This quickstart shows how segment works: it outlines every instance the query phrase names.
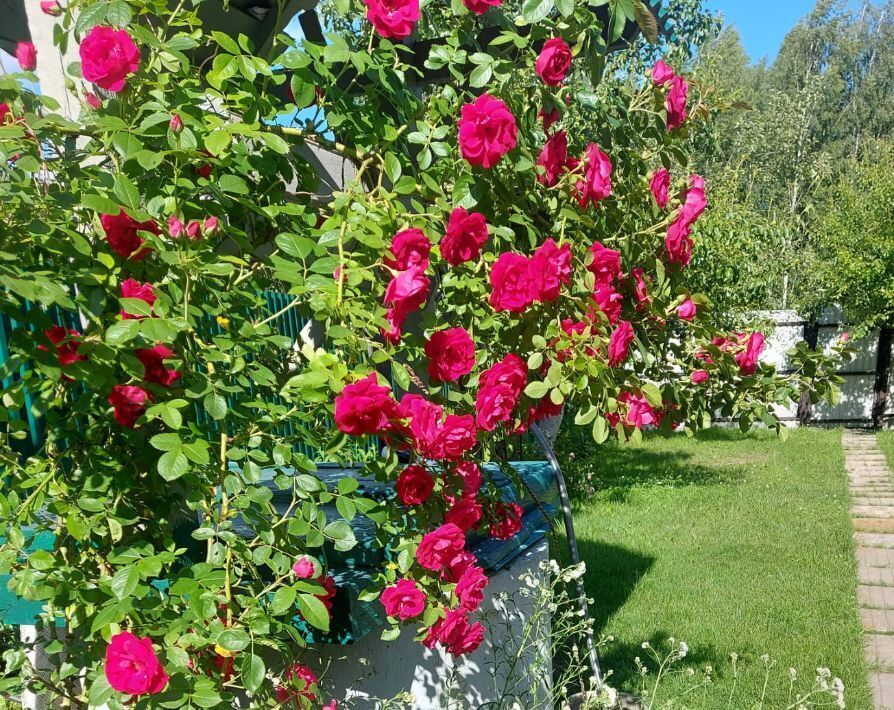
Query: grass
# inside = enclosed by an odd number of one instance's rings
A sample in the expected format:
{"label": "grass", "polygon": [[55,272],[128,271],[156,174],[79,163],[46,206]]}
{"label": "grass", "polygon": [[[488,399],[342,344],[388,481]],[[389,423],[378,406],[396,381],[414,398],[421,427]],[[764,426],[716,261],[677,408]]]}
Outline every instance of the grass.
{"label": "grass", "polygon": [[879,446],[885,454],[889,464],[894,469],[894,430],[890,430],[888,431],[881,431],[877,433],[877,437]]}
{"label": "grass", "polygon": [[[669,636],[686,641],[691,650],[684,663],[694,668],[713,667],[713,683],[686,695],[674,708],[786,708],[789,703],[788,667],[798,669],[804,691],[811,686],[817,667],[827,667],[845,682],[848,708],[872,708],[856,601],[856,576],[840,430],[798,430],[784,443],[765,431],[746,435],[714,429],[694,440],[683,437],[648,438],[641,444],[597,447],[573,431],[563,432],[558,450],[572,453],[566,467],[576,493],[575,520],[581,550],[588,567],[586,581],[599,633],[615,637],[602,652],[602,664],[613,671],[612,686],[635,693],[640,689],[634,658],[647,658],[642,641],[665,647]],[[698,681],[680,675],[669,678],[658,696],[666,701]],[[764,705],[757,706],[765,679],[763,654],[773,659]],[[730,660],[733,652],[739,655],[737,680]],[[587,491],[588,481],[599,489]]]}

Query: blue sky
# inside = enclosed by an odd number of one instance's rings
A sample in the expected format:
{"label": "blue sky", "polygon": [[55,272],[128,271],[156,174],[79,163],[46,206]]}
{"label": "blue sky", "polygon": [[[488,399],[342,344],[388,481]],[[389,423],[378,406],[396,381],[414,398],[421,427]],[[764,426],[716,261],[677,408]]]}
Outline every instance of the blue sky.
{"label": "blue sky", "polygon": [[795,24],[813,8],[815,0],[707,0],[707,4],[710,9],[722,12],[727,23],[736,27],[741,35],[745,48],[753,62],[757,62],[764,58],[771,62],[775,57],[784,37]]}

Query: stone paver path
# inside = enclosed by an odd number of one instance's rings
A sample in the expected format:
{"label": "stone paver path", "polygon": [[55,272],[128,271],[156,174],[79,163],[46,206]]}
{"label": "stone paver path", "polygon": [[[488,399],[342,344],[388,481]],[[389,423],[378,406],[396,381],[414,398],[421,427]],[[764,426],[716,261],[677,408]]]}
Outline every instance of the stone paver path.
{"label": "stone paver path", "polygon": [[879,448],[874,433],[846,430],[843,437],[846,464],[849,480],[859,581],[858,592],[860,614],[865,631],[865,646],[871,674],[870,680],[874,697],[876,710],[894,710],[894,478],[884,455]]}

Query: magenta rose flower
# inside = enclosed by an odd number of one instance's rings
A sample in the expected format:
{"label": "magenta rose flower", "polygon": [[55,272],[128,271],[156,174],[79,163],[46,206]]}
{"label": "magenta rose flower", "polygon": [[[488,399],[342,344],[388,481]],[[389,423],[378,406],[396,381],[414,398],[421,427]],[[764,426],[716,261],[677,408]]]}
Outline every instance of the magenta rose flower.
{"label": "magenta rose flower", "polygon": [[585,208],[590,204],[595,205],[612,194],[611,176],[612,170],[612,164],[609,158],[594,142],[587,146],[584,162],[586,167],[582,180],[577,181],[576,190],[578,194],[578,203]]}
{"label": "magenta rose flower", "polygon": [[441,460],[456,461],[477,444],[477,432],[472,414],[464,415],[449,414],[438,428],[435,439],[434,458]]}
{"label": "magenta rose flower", "polygon": [[667,169],[662,167],[654,172],[650,179],[650,189],[658,207],[663,209],[669,204],[669,190],[671,182],[671,176]]}
{"label": "magenta rose flower", "polygon": [[493,431],[501,423],[511,420],[513,412],[518,404],[519,396],[510,386],[503,384],[492,386],[480,387],[476,399],[476,426],[485,431]]}
{"label": "magenta rose flower", "polygon": [[384,296],[384,303],[388,310],[387,318],[391,328],[383,334],[392,343],[398,342],[402,334],[403,323],[408,315],[422,306],[428,298],[429,293],[430,281],[421,268],[416,266],[400,272],[394,276],[386,289]]}
{"label": "magenta rose flower", "polygon": [[140,387],[133,385],[114,385],[108,397],[108,402],[113,408],[113,415],[118,424],[126,428],[134,428],[136,422],[145,412],[147,405],[151,400],[150,394]]}
{"label": "magenta rose flower", "polygon": [[434,488],[435,483],[433,477],[420,465],[410,465],[403,469],[397,478],[395,489],[398,497],[404,505],[411,506],[421,505],[428,499]]}
{"label": "magenta rose flower", "polygon": [[36,69],[37,63],[37,53],[34,44],[29,41],[24,42],[18,42],[15,49],[15,56],[22,70],[27,71],[32,71]]}
{"label": "magenta rose flower", "polygon": [[445,522],[454,524],[463,531],[468,531],[477,526],[483,514],[483,509],[474,496],[463,496],[460,500],[453,504],[450,509],[446,512],[444,518]]}
{"label": "magenta rose flower", "polygon": [[519,396],[527,384],[527,367],[525,361],[515,353],[510,353],[481,374],[479,381],[479,387],[490,387],[504,384],[508,385],[515,395]]}
{"label": "magenta rose flower", "polygon": [[466,330],[460,327],[434,332],[425,345],[425,353],[428,359],[428,373],[431,380],[442,382],[452,382],[469,373],[475,365],[475,349],[473,340]]}
{"label": "magenta rose flower", "polygon": [[538,111],[538,117],[542,122],[544,132],[548,131],[552,125],[558,121],[560,117],[558,110],[555,108],[549,111],[545,111],[542,109]]}
{"label": "magenta rose flower", "polygon": [[634,332],[630,321],[621,321],[611,335],[609,345],[609,366],[616,367],[623,363],[627,358],[629,354],[629,348],[634,339]]}
{"label": "magenta rose flower", "polygon": [[570,68],[572,60],[572,52],[568,44],[561,37],[554,37],[545,42],[539,54],[535,64],[536,72],[547,85],[556,86],[562,83]]}
{"label": "magenta rose flower", "polygon": [[481,95],[473,102],[464,105],[461,110],[461,117],[458,122],[458,138],[461,156],[472,165],[489,169],[494,167],[507,152],[515,148],[517,141],[517,125],[513,115],[504,102],[486,93]]}
{"label": "magenta rose flower", "polygon": [[650,303],[651,299],[648,293],[648,289],[647,278],[644,271],[641,267],[636,267],[631,272],[634,279],[634,294],[637,300],[638,306],[644,306]]}
{"label": "magenta rose flower", "polygon": [[419,616],[425,609],[426,594],[417,586],[415,580],[407,579],[400,579],[393,585],[386,588],[382,593],[380,598],[387,615],[403,621]]}
{"label": "magenta rose flower", "polygon": [[150,254],[150,249],[144,246],[144,240],[137,232],[143,231],[158,235],[162,232],[154,219],[139,223],[123,210],[116,215],[104,214],[100,216],[100,221],[110,248],[121,257],[135,261],[139,261],[146,258]]}
{"label": "magenta rose flower", "polygon": [[465,536],[462,530],[454,524],[446,523],[435,530],[423,535],[416,552],[416,561],[424,568],[431,571],[442,571],[450,561],[463,551],[465,544]]}
{"label": "magenta rose flower", "polygon": [[740,369],[740,373],[747,376],[755,374],[759,360],[765,346],[765,338],[763,334],[759,332],[755,332],[750,335],[745,348],[742,352],[738,353],[735,357]]}
{"label": "magenta rose flower", "polygon": [[676,308],[676,314],[679,319],[686,321],[691,322],[697,314],[697,305],[690,299],[688,298]]}
{"label": "magenta rose flower", "polygon": [[126,30],[102,26],[94,26],[82,40],[79,50],[82,66],[82,75],[85,80],[111,92],[120,92],[124,87],[128,76],[136,72],[139,66],[140,56],[139,50]]}
{"label": "magenta rose flower", "polygon": [[517,503],[507,503],[498,502],[494,504],[492,512],[493,518],[490,528],[490,536],[499,540],[508,540],[515,536],[521,529],[521,525],[523,510]]}
{"label": "magenta rose flower", "polygon": [[690,379],[693,384],[701,384],[705,382],[709,379],[710,375],[707,370],[696,370],[691,373]]}
{"label": "magenta rose flower", "polygon": [[667,121],[667,127],[669,131],[673,131],[680,127],[685,121],[687,117],[687,108],[688,84],[684,78],[675,75],[671,81],[669,90],[666,99]]}
{"label": "magenta rose flower", "polygon": [[473,565],[467,568],[463,573],[454,591],[461,608],[467,611],[472,612],[478,609],[483,600],[483,593],[488,584],[488,578],[480,567]]}
{"label": "magenta rose flower", "polygon": [[389,430],[390,421],[396,414],[396,404],[389,389],[378,384],[376,373],[370,373],[367,377],[345,387],[335,399],[335,407],[334,420],[340,431],[352,435],[379,434]]}
{"label": "magenta rose flower", "polygon": [[[142,300],[151,307],[156,300],[152,283],[141,283],[132,278],[129,278],[120,284],[121,298]],[[144,317],[140,315],[127,313],[123,308],[120,313],[122,319],[140,319]]]}
{"label": "magenta rose flower", "polygon": [[58,0],[41,0],[40,4],[40,8],[43,13],[50,16],[60,16],[63,10]]}
{"label": "magenta rose flower", "polygon": [[669,83],[674,78],[675,74],[674,70],[666,63],[662,60],[658,60],[652,70],[652,81],[654,85],[659,86]]}
{"label": "magenta rose flower", "polygon": [[469,625],[467,612],[461,609],[455,609],[447,612],[445,618],[438,623],[439,628],[437,636],[437,640],[445,647],[448,652],[455,656],[468,654],[475,651],[484,640],[484,628],[480,622]]}
{"label": "magenta rose flower", "polygon": [[512,252],[505,252],[498,257],[490,272],[490,280],[491,290],[490,303],[496,312],[507,311],[513,313],[521,313],[533,303],[536,296],[536,284],[530,261],[526,256]]}
{"label": "magenta rose flower", "polygon": [[[86,361],[87,357],[78,353],[78,349],[81,343],[82,336],[78,331],[60,326],[55,326],[44,331],[44,336],[53,344],[58,363],[61,367],[65,367],[79,361]],[[38,348],[43,351],[49,350],[45,345],[39,345]]]}
{"label": "magenta rose flower", "polygon": [[292,571],[298,579],[313,579],[317,577],[319,573],[318,564],[315,559],[307,555],[303,555],[296,560],[292,567]]}
{"label": "magenta rose flower", "polygon": [[463,0],[463,5],[470,11],[478,15],[482,15],[491,7],[496,7],[502,5],[502,0]]}
{"label": "magenta rose flower", "polygon": [[483,475],[478,465],[473,462],[467,461],[463,461],[456,464],[453,471],[461,479],[463,487],[463,494],[467,496],[473,496],[477,494],[483,483]]}
{"label": "magenta rose flower", "polygon": [[567,169],[568,157],[568,147],[567,134],[561,130],[548,137],[539,155],[537,165],[543,168],[542,174],[537,174],[537,181],[546,186],[554,186],[559,178]]}
{"label": "magenta rose flower", "polygon": [[694,174],[690,177],[690,184],[685,195],[683,203],[678,213],[668,230],[665,240],[665,245],[670,263],[678,264],[684,266],[690,262],[693,243],[691,237],[691,231],[692,227],[707,207],[707,202],[704,178]]}
{"label": "magenta rose flower", "polygon": [[638,429],[642,429],[649,425],[658,426],[662,418],[660,414],[655,411],[649,403],[645,396],[625,391],[618,398],[618,402],[627,407],[625,418],[625,423]]}
{"label": "magenta rose flower", "polygon": [[281,684],[276,687],[277,700],[281,703],[291,703],[292,707],[303,707],[316,701],[317,696],[314,690],[318,681],[317,677],[309,667],[296,662],[286,670]]}
{"label": "magenta rose flower", "polygon": [[164,362],[175,355],[172,349],[162,344],[158,344],[148,349],[140,349],[135,351],[136,356],[144,366],[144,379],[148,382],[156,383],[165,387],[170,387],[182,376],[178,370],[166,368]]}
{"label": "magenta rose flower", "polygon": [[610,324],[615,325],[620,318],[623,302],[623,296],[615,290],[614,286],[609,283],[604,285],[597,285],[594,291],[594,301],[597,306],[606,316]]}
{"label": "magenta rose flower", "polygon": [[550,302],[556,299],[559,295],[561,287],[570,283],[572,267],[572,258],[569,243],[559,247],[552,238],[548,238],[534,253],[531,259],[530,268],[534,283],[534,289],[537,299],[543,302]]}
{"label": "magenta rose flower", "polygon": [[597,241],[591,246],[590,250],[593,255],[593,261],[586,267],[594,274],[596,285],[603,285],[612,284],[621,271],[620,258],[620,252],[606,247]]}
{"label": "magenta rose flower", "polygon": [[386,257],[385,264],[395,270],[404,271],[412,267],[417,267],[424,270],[428,267],[431,244],[428,238],[421,229],[411,228],[396,233],[392,239],[390,250],[394,258]]}
{"label": "magenta rose flower", "polygon": [[450,215],[445,235],[440,243],[441,256],[452,266],[456,266],[462,263],[477,259],[488,238],[488,228],[483,214],[475,212],[469,212],[462,207],[456,207]]}
{"label": "magenta rose flower", "polygon": [[123,631],[112,637],[106,649],[104,671],[110,686],[116,691],[130,695],[158,694],[163,690],[169,679],[154,650],[150,638],[140,638],[129,632]]}
{"label": "magenta rose flower", "polygon": [[402,40],[409,36],[413,31],[421,16],[419,0],[364,0],[367,7],[367,18],[371,23],[378,34],[386,38]]}
{"label": "magenta rose flower", "polygon": [[14,120],[11,108],[7,102],[2,102],[0,105],[0,126],[7,124],[7,116],[12,120],[10,121]]}

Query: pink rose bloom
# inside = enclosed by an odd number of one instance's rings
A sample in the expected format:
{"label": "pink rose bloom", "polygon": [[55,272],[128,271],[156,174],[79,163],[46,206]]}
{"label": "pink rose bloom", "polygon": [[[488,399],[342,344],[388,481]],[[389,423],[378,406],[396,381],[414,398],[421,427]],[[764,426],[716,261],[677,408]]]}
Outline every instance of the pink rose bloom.
{"label": "pink rose bloom", "polygon": [[473,340],[466,330],[460,327],[456,327],[433,333],[430,339],[426,342],[424,350],[428,360],[428,373],[431,380],[441,382],[452,382],[469,373],[473,369],[475,362],[475,349]]}
{"label": "pink rose bloom", "polygon": [[130,695],[156,694],[161,692],[168,682],[169,677],[158,659],[150,638],[140,638],[129,632],[123,631],[112,637],[106,649],[104,671],[110,686],[116,691]]}
{"label": "pink rose bloom", "polygon": [[446,523],[435,530],[423,535],[416,552],[416,561],[424,568],[431,571],[442,571],[452,559],[464,550],[465,542],[465,536],[462,530],[454,524]]}
{"label": "pink rose bloom", "polygon": [[670,263],[679,264],[685,266],[690,262],[692,248],[691,229],[707,206],[706,192],[704,178],[694,174],[690,177],[690,185],[685,195],[683,203],[674,221],[670,226],[665,241]]}
{"label": "pink rose bloom", "polygon": [[318,564],[313,558],[307,555],[303,555],[297,559],[292,568],[293,572],[298,579],[315,579],[318,575]]}
{"label": "pink rose bloom", "polygon": [[627,411],[625,415],[625,423],[638,429],[642,429],[646,426],[650,425],[655,426],[659,425],[662,417],[652,408],[645,396],[634,394],[625,390],[618,398],[618,402],[627,405]]}
{"label": "pink rose bloom", "polygon": [[22,70],[27,71],[32,71],[36,69],[37,63],[37,53],[34,44],[29,41],[17,43],[15,50],[15,56]]}
{"label": "pink rose bloom", "polygon": [[332,699],[323,706],[322,710],[338,710],[338,703],[336,699]]}
{"label": "pink rose bloom", "polygon": [[666,99],[667,119],[667,126],[669,131],[673,131],[680,127],[685,121],[687,117],[687,106],[688,84],[684,78],[676,76],[671,81],[671,85]]}
{"label": "pink rose bloom", "polygon": [[483,483],[483,476],[481,470],[478,465],[473,462],[467,461],[461,461],[454,468],[454,473],[462,480],[463,490],[463,494],[467,496],[473,496],[477,494]]}
{"label": "pink rose bloom", "polygon": [[470,625],[468,619],[467,612],[461,609],[449,610],[444,619],[440,622],[437,640],[453,655],[462,655],[473,652],[480,646],[484,638],[484,629],[480,622]]}
{"label": "pink rose bloom", "polygon": [[671,182],[671,176],[667,169],[662,167],[654,172],[650,179],[650,189],[658,207],[664,209],[669,203],[669,190]]}
{"label": "pink rose bloom", "polygon": [[478,15],[482,15],[491,7],[496,7],[502,5],[502,0],[463,0],[463,5],[470,11]]}
{"label": "pink rose bloom", "polygon": [[586,267],[595,275],[596,285],[604,285],[611,284],[621,272],[620,257],[620,252],[605,247],[597,241],[591,246],[590,250],[593,255],[593,261]]}
{"label": "pink rose bloom", "polygon": [[676,309],[676,314],[679,319],[686,321],[691,322],[697,314],[697,306],[691,299],[687,298]]}
{"label": "pink rose bloom", "polygon": [[572,269],[572,258],[569,243],[559,247],[552,238],[548,238],[541,246],[536,249],[530,261],[530,271],[533,282],[533,287],[536,298],[542,302],[550,302],[558,298],[562,286],[570,284]]}
{"label": "pink rose bloom", "polygon": [[634,290],[638,305],[646,305],[650,303],[651,299],[648,294],[648,286],[644,270],[638,266],[632,270],[635,285]]}
{"label": "pink rose bloom", "polygon": [[669,83],[675,76],[674,70],[666,63],[662,60],[658,60],[652,70],[652,81],[654,85],[659,86]]}
{"label": "pink rose bloom", "polygon": [[463,496],[458,502],[454,503],[452,507],[447,511],[444,518],[445,522],[453,524],[465,532],[472,529],[477,526],[482,516],[483,512],[482,508],[474,496]]}
{"label": "pink rose bloom", "polygon": [[537,181],[546,186],[554,186],[561,175],[566,169],[568,158],[568,147],[567,134],[560,130],[555,133],[547,139],[536,164],[544,169],[543,173],[537,175]]}
{"label": "pink rose bloom", "polygon": [[175,369],[165,368],[164,361],[175,355],[174,351],[165,345],[158,344],[149,349],[140,349],[135,351],[136,356],[144,366],[144,377],[145,381],[168,387],[172,385],[181,377],[181,373]]}
{"label": "pink rose bloom", "polygon": [[400,579],[393,585],[386,588],[382,593],[380,598],[388,616],[404,621],[420,615],[425,609],[426,596],[413,579]]}
{"label": "pink rose bloom", "polygon": [[[142,300],[151,306],[155,303],[156,299],[152,283],[141,283],[132,278],[129,278],[120,285],[121,298]],[[145,316],[130,314],[123,310],[119,313],[123,319],[140,319]]]}
{"label": "pink rose bloom", "polygon": [[568,44],[561,37],[554,37],[545,42],[539,54],[535,64],[535,70],[540,77],[547,85],[556,86],[562,83],[570,68],[572,60],[572,52]]}
{"label": "pink rose bloom", "polygon": [[758,362],[765,346],[765,338],[763,334],[759,332],[754,332],[749,336],[745,349],[735,356],[740,369],[740,373],[747,376],[752,375],[756,372]]}
{"label": "pink rose bloom", "polygon": [[513,252],[505,252],[498,257],[490,272],[490,283],[492,290],[489,302],[496,312],[507,311],[513,313],[520,313],[527,309],[534,301],[536,293],[536,286],[531,267],[531,262],[526,256]]}
{"label": "pink rose bloom", "polygon": [[706,370],[696,370],[691,373],[690,379],[693,384],[702,384],[708,380],[710,376],[709,372]]}
{"label": "pink rose bloom", "polygon": [[462,609],[471,612],[477,610],[483,601],[483,593],[488,584],[488,578],[480,567],[473,565],[467,568],[463,573],[455,589],[455,593]]}
{"label": "pink rose bloom", "polygon": [[449,560],[446,566],[441,572],[442,579],[452,583],[457,583],[467,568],[478,561],[473,554],[466,551],[462,551]]}
{"label": "pink rose bloom", "polygon": [[501,423],[511,420],[513,412],[518,404],[519,396],[509,385],[501,384],[493,386],[480,387],[476,399],[476,424],[478,428],[487,431],[493,431]]}
{"label": "pink rose bloom", "polygon": [[378,384],[376,373],[370,373],[367,377],[345,387],[335,399],[334,421],[341,432],[353,435],[379,434],[388,430],[391,424],[390,420],[395,416],[397,407],[389,389]]}
{"label": "pink rose bloom", "polygon": [[542,109],[538,111],[538,118],[541,119],[544,131],[548,131],[552,125],[558,121],[560,117],[557,109],[553,109],[548,112],[546,112]]}
{"label": "pink rose bloom", "polygon": [[517,141],[517,125],[514,117],[504,102],[486,93],[481,95],[473,102],[462,106],[461,117],[458,122],[458,141],[462,157],[472,165],[489,169],[494,167],[507,152],[515,148]]}
{"label": "pink rose bloom", "polygon": [[128,76],[136,72],[139,66],[140,53],[127,31],[103,26],[94,26],[82,40],[79,50],[82,66],[82,75],[85,80],[111,92],[120,92],[124,87]]}
{"label": "pink rose bloom", "polygon": [[415,266],[425,271],[429,264],[429,256],[431,248],[431,243],[421,229],[411,228],[396,233],[392,239],[390,250],[394,258],[386,257],[384,261],[387,266],[395,270],[403,271]]}
{"label": "pink rose bloom", "polygon": [[419,0],[364,0],[367,7],[367,18],[371,23],[378,34],[387,38],[401,40],[409,36],[413,31],[421,16]]}
{"label": "pink rose bloom", "polygon": [[98,110],[102,107],[102,103],[100,99],[92,92],[86,92],[85,96],[85,100],[89,107],[94,110]]}
{"label": "pink rose bloom", "polygon": [[481,374],[479,381],[479,387],[491,387],[506,384],[516,396],[520,396],[527,383],[527,367],[525,361],[515,353],[510,353]]}
{"label": "pink rose bloom", "polygon": [[597,144],[592,143],[587,146],[586,155],[584,160],[586,167],[583,179],[577,182],[576,187],[579,205],[585,209],[589,204],[595,205],[612,194],[611,176],[612,170],[612,164],[608,156],[600,150]]}
{"label": "pink rose bloom", "polygon": [[514,503],[505,504],[501,502],[495,503],[492,511],[494,518],[490,527],[490,536],[499,540],[508,540],[515,536],[521,529],[521,525],[523,510],[518,504]]}
{"label": "pink rose bloom", "polygon": [[408,315],[422,306],[428,298],[429,293],[430,281],[420,267],[412,267],[395,275],[386,289],[384,297],[384,303],[388,309],[387,317],[391,328],[384,335],[393,343],[399,342],[402,332],[403,323]]}
{"label": "pink rose bloom", "polygon": [[105,214],[100,216],[100,221],[110,248],[121,257],[135,261],[139,261],[146,258],[151,250],[143,247],[144,239],[138,235],[138,231],[143,231],[158,235],[161,231],[155,220],[148,220],[144,222],[137,222],[122,209],[117,215],[111,215]]}
{"label": "pink rose bloom", "polygon": [[108,403],[112,405],[114,418],[122,427],[133,429],[137,420],[144,414],[148,403],[151,399],[149,393],[137,386],[131,385],[115,385],[108,397]]}
{"label": "pink rose bloom", "polygon": [[484,215],[476,212],[469,212],[460,206],[451,211],[445,235],[440,243],[440,248],[443,258],[452,266],[456,266],[462,263],[477,259],[488,238],[488,230]]}
{"label": "pink rose bloom", "polygon": [[630,346],[634,339],[634,332],[630,321],[621,321],[611,335],[609,345],[609,366],[616,367],[623,363],[628,357]]}
{"label": "pink rose bloom", "polygon": [[404,505],[411,506],[421,505],[428,499],[434,488],[435,483],[433,477],[420,465],[410,465],[403,469],[397,479],[395,487],[398,497]]}
{"label": "pink rose bloom", "polygon": [[[74,362],[87,360],[86,356],[78,354],[78,350],[82,337],[78,331],[59,326],[55,326],[44,331],[44,336],[53,344],[58,363],[61,367],[65,367],[74,363]],[[38,348],[43,351],[50,350],[45,346],[39,344]]]}
{"label": "pink rose bloom", "polygon": [[317,696],[312,690],[316,686],[318,679],[309,667],[296,662],[285,672],[282,683],[276,687],[277,700],[281,703],[289,702],[294,706],[303,707],[307,703],[316,702]]}
{"label": "pink rose bloom", "polygon": [[435,459],[453,461],[460,458],[477,444],[477,432],[472,414],[464,415],[449,414],[438,428],[435,440]]}
{"label": "pink rose bloom", "polygon": [[50,16],[59,16],[63,12],[62,8],[57,0],[41,0],[40,4],[40,8],[43,13]]}
{"label": "pink rose bloom", "polygon": [[2,102],[0,105],[0,126],[7,124],[7,117],[10,117],[13,121],[14,119],[13,115],[8,103]]}
{"label": "pink rose bloom", "polygon": [[598,285],[594,291],[594,301],[597,306],[606,316],[610,324],[615,325],[619,320],[621,315],[623,302],[623,296],[615,290],[613,285],[610,284],[606,285]]}
{"label": "pink rose bloom", "polygon": [[555,416],[561,413],[564,407],[564,403],[560,404],[553,403],[550,397],[543,397],[531,411],[528,419],[528,423],[535,423],[543,419]]}

